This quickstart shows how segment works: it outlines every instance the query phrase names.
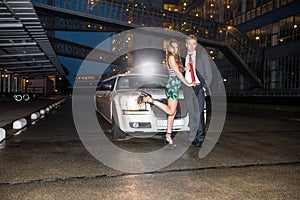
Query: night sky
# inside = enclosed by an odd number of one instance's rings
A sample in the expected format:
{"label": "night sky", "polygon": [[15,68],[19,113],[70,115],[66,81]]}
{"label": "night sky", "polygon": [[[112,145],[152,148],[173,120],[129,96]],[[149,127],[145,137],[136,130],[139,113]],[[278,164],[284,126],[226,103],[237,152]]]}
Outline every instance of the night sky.
{"label": "night sky", "polygon": [[[103,41],[109,37],[110,37],[112,33],[104,32],[94,33],[96,32],[68,32],[56,31],[55,36],[58,38],[73,42],[84,45],[92,47],[96,47],[98,45]],[[58,56],[61,63],[64,66],[68,69],[69,73],[69,75],[65,77],[69,80],[69,81],[72,86],[74,81],[74,76],[76,76],[78,70],[83,61],[83,60],[72,58],[65,57],[61,56]],[[94,72],[94,67],[90,72],[87,68],[86,74],[83,75],[92,75]],[[92,62],[91,65],[93,64]]]}

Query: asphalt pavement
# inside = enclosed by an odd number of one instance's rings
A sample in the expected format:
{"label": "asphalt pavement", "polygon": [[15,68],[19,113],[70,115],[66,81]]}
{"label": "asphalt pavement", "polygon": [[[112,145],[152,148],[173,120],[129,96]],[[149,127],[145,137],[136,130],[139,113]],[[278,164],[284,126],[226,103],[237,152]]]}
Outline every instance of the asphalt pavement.
{"label": "asphalt pavement", "polygon": [[[113,169],[100,162],[90,154],[80,139],[77,133],[72,116],[72,102],[69,98],[57,109],[45,115],[45,118],[29,128],[23,133],[9,139],[0,146],[0,199],[9,199],[107,199],[149,200],[166,199],[192,200],[207,199],[300,199],[299,187],[300,183],[300,134],[300,123],[295,121],[228,113],[221,136],[213,150],[203,159],[198,159],[198,148],[191,147],[173,163],[163,168],[149,172],[141,173],[129,173]],[[158,138],[134,138],[127,140],[113,142],[120,148],[135,153],[150,152],[162,148],[162,139]],[[6,116],[6,123],[46,107],[65,98],[53,97],[44,99],[36,99],[36,104],[31,107],[31,103],[16,104],[12,102],[7,102],[1,105],[8,105],[14,109],[21,106],[11,119]],[[110,127],[104,123],[102,127],[108,138],[111,134]],[[176,149],[164,152],[170,155],[176,154]],[[113,156],[113,160],[118,161],[122,154]],[[160,158],[165,159],[166,155]],[[8,106],[4,106],[8,110]]]}

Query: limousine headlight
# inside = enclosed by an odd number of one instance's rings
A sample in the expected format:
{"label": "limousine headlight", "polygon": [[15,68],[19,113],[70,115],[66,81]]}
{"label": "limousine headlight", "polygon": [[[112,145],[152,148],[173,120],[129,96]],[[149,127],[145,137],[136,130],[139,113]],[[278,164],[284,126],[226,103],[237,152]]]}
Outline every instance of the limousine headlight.
{"label": "limousine headlight", "polygon": [[127,110],[134,111],[142,110],[146,110],[146,105],[145,103],[139,104],[137,102],[137,97],[129,97],[126,104]]}

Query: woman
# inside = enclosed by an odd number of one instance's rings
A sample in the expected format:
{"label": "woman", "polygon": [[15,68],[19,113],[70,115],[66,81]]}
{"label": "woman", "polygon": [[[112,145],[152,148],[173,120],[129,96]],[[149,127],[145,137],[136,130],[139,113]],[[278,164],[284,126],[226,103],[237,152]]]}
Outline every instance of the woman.
{"label": "woman", "polygon": [[166,62],[169,74],[169,79],[166,86],[166,94],[168,101],[167,105],[159,101],[153,99],[151,95],[147,93],[143,92],[138,99],[139,103],[146,102],[154,105],[158,107],[162,110],[168,115],[167,126],[167,130],[164,141],[167,142],[172,146],[177,146],[173,142],[172,135],[172,131],[175,117],[177,110],[178,101],[179,93],[179,89],[182,82],[189,87],[195,86],[195,83],[188,83],[185,79],[182,73],[185,69],[182,64],[178,49],[178,45],[176,39],[172,39],[168,41],[166,49]]}

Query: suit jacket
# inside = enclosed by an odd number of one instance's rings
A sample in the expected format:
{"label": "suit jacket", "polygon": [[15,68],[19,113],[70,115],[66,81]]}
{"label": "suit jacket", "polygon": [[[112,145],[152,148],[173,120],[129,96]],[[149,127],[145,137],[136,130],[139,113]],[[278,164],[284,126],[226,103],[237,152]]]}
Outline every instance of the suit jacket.
{"label": "suit jacket", "polygon": [[[206,90],[207,95],[211,94],[210,93],[210,89],[209,87],[211,83],[212,79],[212,71],[210,63],[210,58],[204,48],[203,49],[199,49],[199,47],[196,51],[196,65],[195,67],[197,76],[199,79],[201,83],[200,83]],[[184,89],[188,89],[192,90],[192,88],[190,87],[184,87]],[[183,63],[185,63],[185,57],[183,60]],[[185,72],[182,74],[185,75]]]}

